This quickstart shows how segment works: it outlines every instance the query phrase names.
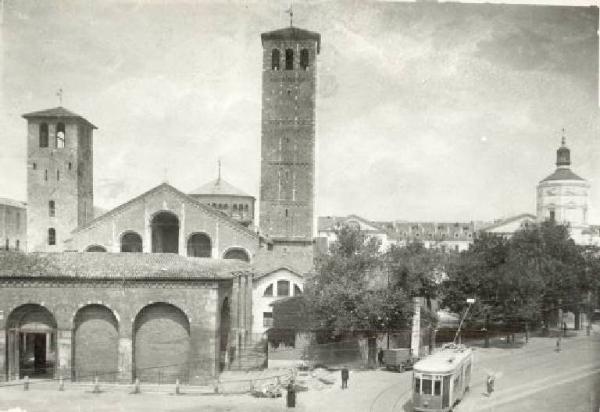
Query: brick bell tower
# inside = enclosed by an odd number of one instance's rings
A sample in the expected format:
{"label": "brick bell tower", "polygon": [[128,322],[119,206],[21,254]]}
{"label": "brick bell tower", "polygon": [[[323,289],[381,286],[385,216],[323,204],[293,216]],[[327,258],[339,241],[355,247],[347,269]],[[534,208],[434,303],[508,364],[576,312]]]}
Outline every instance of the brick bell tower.
{"label": "brick bell tower", "polygon": [[63,242],[71,236],[71,231],[84,224],[93,218],[93,155],[92,132],[96,127],[84,118],[62,107],[50,109],[22,115],[28,121],[27,162],[27,243],[28,251],[60,252],[64,250]]}
{"label": "brick bell tower", "polygon": [[314,224],[315,136],[315,108],[317,57],[320,51],[320,34],[297,28],[290,25],[290,27],[261,34],[263,51],[262,101],[261,170],[260,195],[260,230],[273,241],[273,249],[288,255],[291,264],[300,267],[312,267],[312,248]]}

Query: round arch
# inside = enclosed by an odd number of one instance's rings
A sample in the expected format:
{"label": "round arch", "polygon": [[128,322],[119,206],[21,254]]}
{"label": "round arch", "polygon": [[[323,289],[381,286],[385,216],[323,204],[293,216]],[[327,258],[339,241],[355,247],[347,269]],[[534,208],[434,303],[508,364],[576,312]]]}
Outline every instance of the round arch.
{"label": "round arch", "polygon": [[101,304],[93,303],[82,307],[76,312],[73,322],[73,356],[72,379],[79,381],[92,380],[97,376],[100,381],[115,382],[118,378],[118,357],[119,323],[116,314],[108,307]]}
{"label": "round arch", "polygon": [[210,236],[206,233],[202,232],[196,232],[191,234],[188,238],[187,243],[187,256],[192,257],[212,257],[212,244]]}
{"label": "round arch", "polygon": [[143,252],[143,243],[141,235],[136,232],[132,230],[128,230],[123,232],[119,238],[120,240],[120,251],[123,253],[139,253]]}
{"label": "round arch", "polygon": [[179,232],[180,228],[179,219],[175,213],[163,210],[156,213],[152,216],[150,223],[152,235],[152,253],[179,253]]}
{"label": "round arch", "polygon": [[189,378],[191,345],[190,332],[190,319],[183,310],[172,304],[164,302],[156,302],[144,306],[136,316],[133,325],[133,350],[134,377],[146,382],[174,383],[177,378],[183,383],[188,382]]}
{"label": "round arch", "polygon": [[223,255],[223,259],[234,259],[241,260],[246,262],[250,262],[250,255],[246,249],[241,247],[231,247],[225,251]]}
{"label": "round arch", "polygon": [[85,252],[107,252],[107,250],[104,246],[98,245],[89,245],[85,250]]}
{"label": "round arch", "polygon": [[19,306],[11,311],[6,321],[7,353],[7,359],[9,379],[19,379],[25,376],[45,378],[53,377],[56,365],[56,338],[57,324],[54,316],[44,305],[33,303],[28,303]]}

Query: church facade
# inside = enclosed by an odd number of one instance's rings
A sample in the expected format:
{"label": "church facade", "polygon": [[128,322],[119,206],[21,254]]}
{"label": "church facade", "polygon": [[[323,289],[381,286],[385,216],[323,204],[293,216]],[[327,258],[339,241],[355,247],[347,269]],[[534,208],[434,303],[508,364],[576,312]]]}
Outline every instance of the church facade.
{"label": "church facade", "polygon": [[187,194],[165,182],[104,213],[94,216],[94,132],[98,128],[84,117],[62,107],[23,114],[27,124],[27,189],[26,254],[1,253],[0,326],[6,332],[0,336],[0,379],[17,379],[27,376],[62,377],[77,380],[93,379],[118,382],[142,381],[202,383],[225,368],[259,367],[261,357],[248,355],[260,345],[267,326],[271,301],[302,293],[304,276],[313,268],[316,60],[320,47],[319,34],[292,27],[263,33],[263,103],[259,231],[255,225],[255,198],[218,178]]}

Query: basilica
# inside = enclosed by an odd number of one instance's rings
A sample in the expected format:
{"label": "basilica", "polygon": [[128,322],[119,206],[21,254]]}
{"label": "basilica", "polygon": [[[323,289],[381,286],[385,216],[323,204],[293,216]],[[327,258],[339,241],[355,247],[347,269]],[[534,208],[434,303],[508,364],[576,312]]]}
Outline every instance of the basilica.
{"label": "basilica", "polygon": [[104,213],[94,213],[94,145],[94,132],[98,127],[90,120],[62,106],[23,114],[27,124],[27,210],[16,210],[25,221],[18,228],[27,234],[14,244],[29,254],[0,253],[0,325],[6,332],[0,335],[0,381],[30,377],[60,377],[76,380],[97,379],[120,382],[143,381],[204,383],[224,369],[258,367],[264,362],[264,333],[272,320],[270,302],[302,293],[305,275],[313,268],[316,64],[321,45],[319,34],[291,26],[262,34],[262,132],[261,136],[260,225],[255,225],[255,198],[218,177],[188,194],[165,182]]}

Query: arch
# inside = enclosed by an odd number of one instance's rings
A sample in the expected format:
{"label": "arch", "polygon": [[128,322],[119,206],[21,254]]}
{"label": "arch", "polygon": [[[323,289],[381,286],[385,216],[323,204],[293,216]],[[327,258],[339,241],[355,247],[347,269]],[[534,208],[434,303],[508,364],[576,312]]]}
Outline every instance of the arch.
{"label": "arch", "polygon": [[302,70],[307,70],[309,67],[309,54],[308,49],[302,49],[300,52],[300,66]]}
{"label": "arch", "polygon": [[121,236],[120,247],[120,251],[124,253],[141,253],[143,250],[143,243],[142,238],[137,232],[133,231],[125,231]]}
{"label": "arch", "polygon": [[273,49],[271,55],[271,62],[272,70],[280,70],[280,53],[279,49]]}
{"label": "arch", "polygon": [[54,315],[43,305],[32,303],[28,303],[15,308],[9,315],[6,323],[7,345],[7,359],[9,379],[17,379],[25,376],[34,377],[54,377],[56,361],[56,336],[57,324]]}
{"label": "arch", "polygon": [[55,147],[58,148],[64,148],[65,146],[66,134],[65,124],[61,122],[60,122],[56,124],[55,143]]}
{"label": "arch", "polygon": [[134,371],[134,377],[146,382],[174,383],[177,378],[184,383],[188,382],[189,377],[191,345],[190,334],[190,320],[181,309],[174,305],[162,302],[156,302],[143,307],[137,315],[134,321],[133,333],[134,349],[133,355]]}
{"label": "arch", "polygon": [[85,252],[107,252],[107,250],[104,246],[98,245],[89,245],[85,250]]}
{"label": "arch", "polygon": [[42,148],[47,148],[48,146],[48,134],[49,136],[48,129],[48,124],[46,123],[41,123],[39,129],[39,147]]}
{"label": "arch", "polygon": [[166,211],[160,211],[154,215],[151,221],[152,235],[152,253],[179,253],[179,219],[174,213]]}
{"label": "arch", "polygon": [[285,70],[293,70],[294,68],[294,54],[293,49],[286,49],[285,52]]}
{"label": "arch", "polygon": [[119,326],[118,319],[110,308],[100,304],[90,304],[80,308],[76,313],[73,322],[73,363],[72,374],[73,379],[78,381],[93,380],[96,375],[100,381],[115,382],[118,377],[118,358]]}
{"label": "arch", "polygon": [[246,262],[250,262],[250,258],[248,253],[245,249],[237,247],[233,247],[235,248],[229,248],[223,255],[223,259],[234,259],[241,260]]}
{"label": "arch", "polygon": [[229,331],[231,323],[230,314],[230,308],[229,299],[226,297],[223,301],[221,308],[220,329],[220,352],[219,357],[220,370],[223,371],[225,367],[227,356],[228,358],[228,345]]}
{"label": "arch", "polygon": [[212,257],[212,245],[210,237],[205,233],[192,233],[188,239],[187,246],[187,255],[191,257]]}

